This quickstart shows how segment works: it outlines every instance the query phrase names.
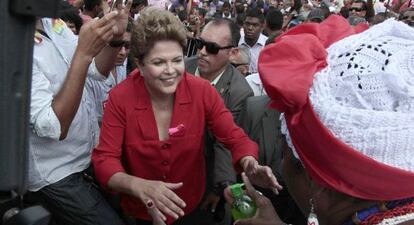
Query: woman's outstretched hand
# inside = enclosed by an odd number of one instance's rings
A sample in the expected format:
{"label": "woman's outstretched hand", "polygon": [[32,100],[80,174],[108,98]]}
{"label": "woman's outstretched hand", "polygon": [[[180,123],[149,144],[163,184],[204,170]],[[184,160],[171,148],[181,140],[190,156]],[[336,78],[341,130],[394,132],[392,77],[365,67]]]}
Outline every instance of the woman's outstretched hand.
{"label": "woman's outstretched hand", "polygon": [[246,156],[241,159],[240,162],[243,169],[249,179],[253,184],[263,188],[268,188],[272,190],[275,194],[278,194],[280,190],[284,189],[283,188],[278,182],[270,167],[266,166],[263,166],[259,165],[256,159],[250,156]]}
{"label": "woman's outstretched hand", "polygon": [[138,178],[133,181],[132,184],[133,195],[139,198],[147,207],[149,213],[153,218],[154,222],[158,221],[158,224],[163,224],[159,221],[166,221],[166,215],[170,216],[176,219],[180,217],[184,216],[184,211],[181,209],[187,206],[184,201],[174,193],[174,189],[175,190],[182,187],[184,183],[168,183],[160,181],[147,180]]}

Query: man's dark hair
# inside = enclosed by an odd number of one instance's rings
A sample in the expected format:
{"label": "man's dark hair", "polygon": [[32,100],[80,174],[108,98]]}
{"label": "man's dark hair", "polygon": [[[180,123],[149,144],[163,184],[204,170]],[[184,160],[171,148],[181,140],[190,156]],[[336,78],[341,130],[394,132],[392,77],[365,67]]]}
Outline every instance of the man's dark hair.
{"label": "man's dark hair", "polygon": [[78,34],[80,30],[82,25],[83,25],[83,21],[78,12],[76,8],[71,5],[67,2],[65,1],[61,1],[60,3],[59,18],[66,22],[70,22],[74,24],[77,32]]}
{"label": "man's dark hair", "polygon": [[84,6],[85,10],[89,11],[93,10],[96,6],[98,6],[102,4],[102,0],[84,0]]}
{"label": "man's dark hair", "polygon": [[329,17],[331,14],[331,13],[328,6],[326,5],[322,5],[324,6],[319,7],[322,11],[324,15],[324,17],[325,19]]}
{"label": "man's dark hair", "polygon": [[362,8],[363,10],[367,10],[367,3],[365,1],[361,0],[355,0],[351,2],[354,3],[362,3]]}
{"label": "man's dark hair", "polygon": [[226,7],[230,9],[231,7],[230,3],[228,1],[224,1],[223,6],[222,4],[221,8]]}
{"label": "man's dark hair", "polygon": [[230,30],[231,36],[231,42],[233,43],[229,43],[235,47],[238,46],[239,41],[241,36],[240,35],[240,28],[231,20],[227,18],[215,18],[208,23],[211,23],[213,25],[223,25],[223,24],[227,25]]}
{"label": "man's dark hair", "polygon": [[302,7],[302,1],[300,0],[294,0],[294,4],[291,8],[289,12],[292,13],[294,11],[295,11],[299,14]]}
{"label": "man's dark hair", "polygon": [[283,23],[283,16],[279,9],[271,9],[267,12],[266,19],[266,24],[269,29],[273,31],[282,29]]}
{"label": "man's dark hair", "polygon": [[148,1],[146,0],[133,0],[133,4],[132,2],[131,8],[133,8],[137,7],[141,5],[144,6],[148,6]]}
{"label": "man's dark hair", "polygon": [[347,7],[342,7],[340,10],[340,16],[341,14],[344,18],[348,18],[349,16],[349,8]]}
{"label": "man's dark hair", "polygon": [[83,23],[82,19],[78,13],[77,10],[73,9],[67,9],[62,11],[61,10],[59,18],[66,22],[70,22],[74,24],[76,29],[76,30],[78,34],[80,30]]}
{"label": "man's dark hair", "polygon": [[260,9],[258,8],[252,8],[248,10],[246,14],[246,17],[252,17],[257,18],[259,19],[261,23],[263,23],[265,19],[264,15]]}

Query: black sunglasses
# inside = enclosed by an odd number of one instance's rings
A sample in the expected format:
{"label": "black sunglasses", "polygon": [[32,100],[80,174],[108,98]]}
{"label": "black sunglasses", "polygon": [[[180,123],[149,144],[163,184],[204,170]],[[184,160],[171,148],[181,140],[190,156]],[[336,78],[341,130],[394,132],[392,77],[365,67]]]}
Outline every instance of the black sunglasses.
{"label": "black sunglasses", "polygon": [[196,48],[200,50],[205,46],[206,48],[207,53],[217,55],[220,50],[225,49],[233,48],[235,46],[231,45],[223,47],[219,46],[217,43],[211,42],[207,42],[201,39],[202,38],[198,38],[196,39],[195,40],[195,44]]}
{"label": "black sunglasses", "polygon": [[366,10],[363,8],[353,7],[352,9],[351,7],[349,11],[353,11],[360,12]]}
{"label": "black sunglasses", "polygon": [[125,47],[125,49],[129,49],[130,47],[130,41],[128,41],[120,40],[119,43],[120,44],[116,47]]}
{"label": "black sunglasses", "polygon": [[129,49],[130,47],[130,42],[128,41],[124,41],[123,46],[124,47],[126,48],[124,49]]}

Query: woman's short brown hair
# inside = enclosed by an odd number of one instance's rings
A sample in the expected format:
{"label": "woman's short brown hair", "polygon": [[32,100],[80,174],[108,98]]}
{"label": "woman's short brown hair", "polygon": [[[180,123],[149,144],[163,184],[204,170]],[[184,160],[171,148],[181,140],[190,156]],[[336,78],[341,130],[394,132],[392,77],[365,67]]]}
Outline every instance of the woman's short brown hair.
{"label": "woman's short brown hair", "polygon": [[142,11],[141,15],[137,21],[134,25],[132,33],[131,44],[131,51],[132,57],[138,59],[141,64],[146,54],[152,49],[157,41],[164,40],[168,40],[177,41],[184,49],[186,45],[186,34],[184,26],[171,12],[153,7],[151,7]]}

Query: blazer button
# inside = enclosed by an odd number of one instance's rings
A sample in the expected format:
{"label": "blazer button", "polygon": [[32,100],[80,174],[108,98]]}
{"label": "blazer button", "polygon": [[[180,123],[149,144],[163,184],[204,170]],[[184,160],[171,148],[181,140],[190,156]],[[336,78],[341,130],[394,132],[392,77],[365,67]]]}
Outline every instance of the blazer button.
{"label": "blazer button", "polygon": [[170,163],[166,160],[164,160],[163,162],[162,160],[162,165],[164,165],[165,166],[169,164]]}
{"label": "blazer button", "polygon": [[170,144],[169,143],[165,143],[161,145],[161,148],[164,150],[170,148]]}
{"label": "blazer button", "polygon": [[165,176],[164,174],[162,177],[163,180],[166,180],[167,178],[166,174]]}

